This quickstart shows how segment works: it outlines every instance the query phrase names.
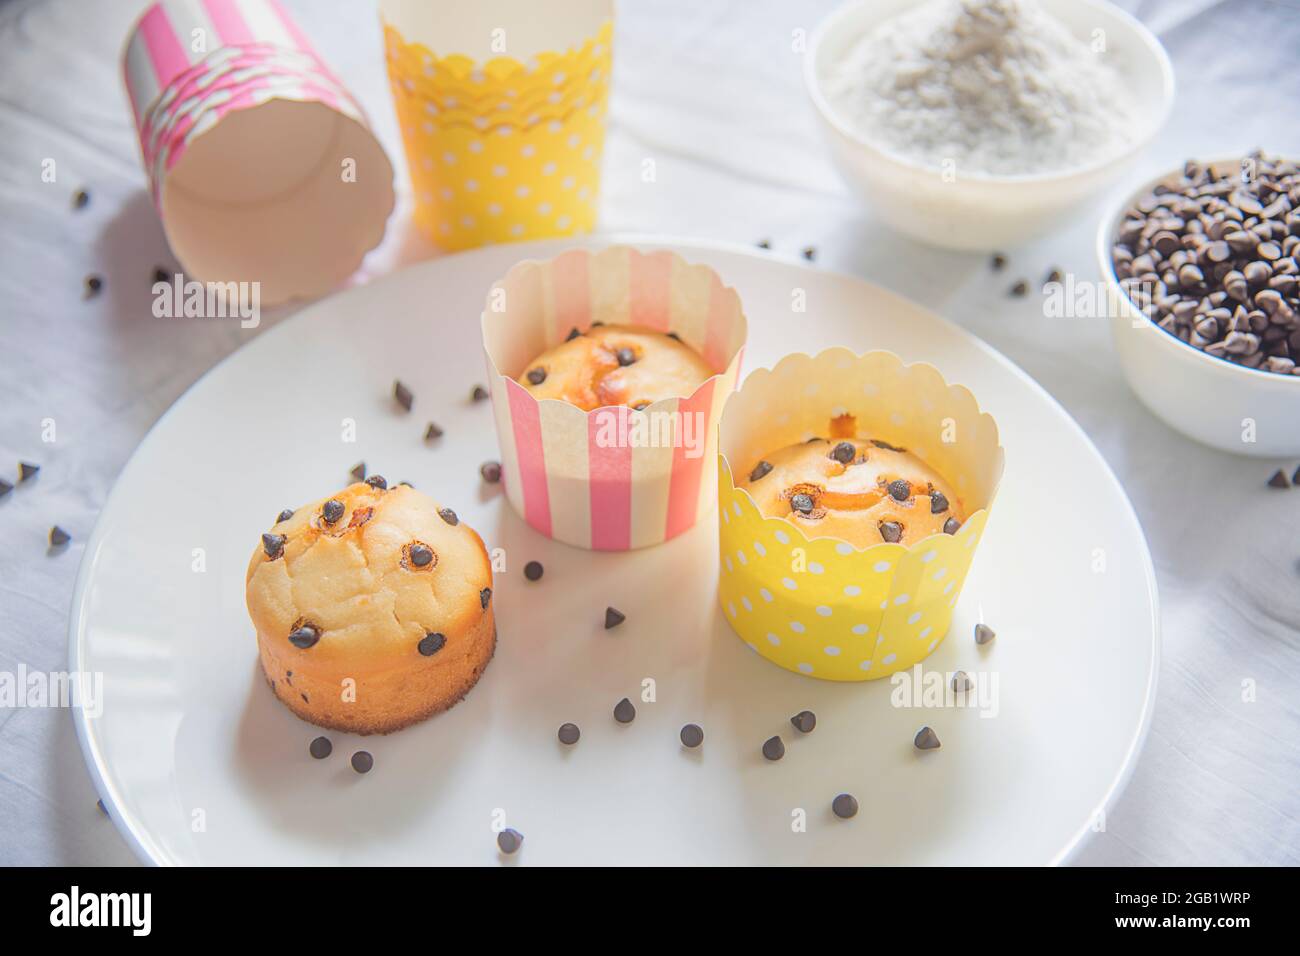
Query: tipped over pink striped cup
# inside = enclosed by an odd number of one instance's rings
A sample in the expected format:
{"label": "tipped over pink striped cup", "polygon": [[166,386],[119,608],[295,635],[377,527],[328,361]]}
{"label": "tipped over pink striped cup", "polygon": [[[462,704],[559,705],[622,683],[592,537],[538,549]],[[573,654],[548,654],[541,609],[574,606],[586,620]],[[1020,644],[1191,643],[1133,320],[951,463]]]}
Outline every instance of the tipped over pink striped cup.
{"label": "tipped over pink striped cup", "polygon": [[[575,249],[548,261],[526,260],[517,264],[491,288],[481,321],[506,494],[514,510],[536,531],[567,544],[595,550],[622,551],[659,544],[686,531],[716,506],[717,426],[724,403],[737,385],[748,325],[738,295],[707,266],[688,263],[670,251],[643,252],[620,245],[597,252]],[[690,395],[656,401],[641,411],[613,405],[588,412],[565,401],[534,398],[516,379],[536,356],[564,340],[572,328],[584,331],[595,323],[636,325],[673,334],[700,354],[715,373]]]}

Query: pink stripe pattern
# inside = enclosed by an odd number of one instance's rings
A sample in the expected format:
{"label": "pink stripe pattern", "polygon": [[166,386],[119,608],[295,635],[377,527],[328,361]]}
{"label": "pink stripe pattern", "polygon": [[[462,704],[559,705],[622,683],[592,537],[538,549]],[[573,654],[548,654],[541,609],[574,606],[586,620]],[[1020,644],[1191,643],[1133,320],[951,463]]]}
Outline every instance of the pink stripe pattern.
{"label": "pink stripe pattern", "polygon": [[549,537],[551,533],[550,504],[540,418],[540,408],[536,400],[519,384],[511,380],[506,380],[503,387],[492,389],[493,396],[504,390],[509,406],[515,450],[518,456],[524,519],[535,529]]}
{"label": "pink stripe pattern", "polygon": [[[630,547],[632,488],[632,447],[627,442],[621,442],[612,447],[601,447],[598,440],[602,419],[599,411],[588,416],[588,446],[591,524],[591,547],[596,550],[626,550]],[[604,409],[604,415],[616,414],[619,418],[618,435],[625,436],[628,428],[628,410],[624,407]]]}
{"label": "pink stripe pattern", "polygon": [[[683,442],[680,447],[674,447],[665,530],[665,540],[673,538],[692,527],[697,519],[701,485],[706,463],[706,456],[688,457],[688,450]],[[713,403],[715,387],[719,379],[715,377],[707,382],[689,398],[679,403],[683,424],[688,415],[702,423],[704,428],[710,427],[710,413]],[[707,444],[707,433],[699,438],[703,444]]]}

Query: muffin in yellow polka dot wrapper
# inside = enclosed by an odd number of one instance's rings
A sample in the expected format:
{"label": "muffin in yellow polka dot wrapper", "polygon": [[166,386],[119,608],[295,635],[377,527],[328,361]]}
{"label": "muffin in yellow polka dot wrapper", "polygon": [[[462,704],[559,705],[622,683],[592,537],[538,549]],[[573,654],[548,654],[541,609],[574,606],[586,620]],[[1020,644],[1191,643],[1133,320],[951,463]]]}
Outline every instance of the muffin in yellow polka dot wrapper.
{"label": "muffin in yellow polka dot wrapper", "polygon": [[870,681],[910,667],[928,656],[946,635],[1002,474],[1004,459],[996,424],[964,386],[948,384],[932,365],[906,364],[895,354],[876,350],[860,356],[838,347],[813,356],[790,354],[772,369],[757,369],[728,401],[719,426],[720,601],[725,617],[737,634],[758,653],[786,669],[827,680]]}
{"label": "muffin in yellow polka dot wrapper", "polygon": [[403,138],[415,201],[415,221],[431,240],[446,250],[461,250],[490,243],[579,234],[595,228],[612,59],[612,7],[608,0],[560,0],[541,18],[533,7],[509,0],[462,6],[385,0],[381,5],[390,83]]}

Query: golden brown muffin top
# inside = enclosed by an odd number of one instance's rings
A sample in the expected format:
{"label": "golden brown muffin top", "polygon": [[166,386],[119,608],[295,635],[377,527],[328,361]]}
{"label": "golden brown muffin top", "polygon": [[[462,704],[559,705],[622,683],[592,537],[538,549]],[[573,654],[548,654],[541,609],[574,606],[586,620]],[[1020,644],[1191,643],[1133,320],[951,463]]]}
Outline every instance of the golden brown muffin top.
{"label": "golden brown muffin top", "polygon": [[536,399],[560,399],[587,411],[616,404],[639,409],[661,399],[690,397],[698,387],[715,374],[698,353],[671,334],[629,325],[594,325],[584,333],[574,330],[568,339],[537,356],[517,379]]}

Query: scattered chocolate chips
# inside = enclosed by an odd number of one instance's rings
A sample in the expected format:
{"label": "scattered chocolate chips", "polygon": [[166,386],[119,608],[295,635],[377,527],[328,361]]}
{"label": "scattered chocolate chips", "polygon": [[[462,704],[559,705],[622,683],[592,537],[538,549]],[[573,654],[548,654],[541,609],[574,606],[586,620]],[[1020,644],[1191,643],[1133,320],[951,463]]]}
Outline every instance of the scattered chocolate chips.
{"label": "scattered chocolate chips", "polygon": [[1291,487],[1286,475],[1283,471],[1279,469],[1271,476],[1267,483],[1269,487],[1280,489],[1285,489]]}
{"label": "scattered chocolate chips", "polygon": [[366,467],[364,462],[359,462],[351,469],[349,473],[355,482],[360,482],[365,479],[367,472]]}
{"label": "scattered chocolate chips", "polygon": [[838,818],[845,819],[849,819],[855,816],[859,809],[859,804],[855,797],[846,793],[841,793],[834,798],[832,802],[832,811]]}
{"label": "scattered chocolate chips", "polygon": [[626,617],[623,613],[612,607],[607,607],[605,612],[604,627],[607,630],[614,628],[625,621]]}
{"label": "scattered chocolate chips", "polygon": [[430,441],[442,437],[444,433],[443,429],[435,423],[429,421],[424,436],[426,441]]}
{"label": "scattered chocolate chips", "polygon": [[579,331],[577,327],[572,327],[566,338],[566,342],[571,341],[581,336],[582,333]]}
{"label": "scattered chocolate chips", "polygon": [[970,691],[974,685],[972,680],[968,674],[960,669],[953,674],[951,685],[954,693],[966,693]]}
{"label": "scattered chocolate chips", "polygon": [[427,657],[432,656],[445,646],[446,640],[443,634],[435,632],[430,632],[418,642],[418,649],[420,654]]}
{"label": "scattered chocolate chips", "polygon": [[476,402],[481,402],[489,397],[489,392],[481,385],[476,384],[471,391],[471,401]]}
{"label": "scattered chocolate chips", "polygon": [[283,509],[278,515],[275,522],[277,524],[288,520],[293,517],[294,513],[295,513],[293,509]]}
{"label": "scattered chocolate chips", "polygon": [[438,511],[439,516],[448,524],[452,526],[458,525],[459,521],[458,517],[454,510],[447,508],[443,508]]}
{"label": "scattered chocolate chips", "polygon": [[999,271],[1003,269],[1007,262],[1006,256],[996,252],[991,258],[990,262],[991,268],[995,271]]}
{"label": "scattered chocolate chips", "polygon": [[0,498],[2,498],[13,490],[13,484],[2,479],[0,479]]}
{"label": "scattered chocolate chips", "polygon": [[779,735],[768,738],[762,745],[762,754],[768,761],[776,761],[781,759],[785,753],[785,747],[783,742]]}
{"label": "scattered chocolate chips", "polygon": [[72,200],[72,207],[76,210],[84,209],[88,204],[90,200],[90,196],[87,190],[83,189],[78,189],[73,193]]}
{"label": "scattered chocolate chips", "polygon": [[330,499],[322,506],[322,516],[327,524],[334,524],[344,515],[345,507],[342,502],[336,499]]}
{"label": "scattered chocolate chips", "polygon": [[55,525],[50,528],[48,535],[48,539],[50,547],[57,548],[66,545],[71,539],[71,535],[59,526]]}
{"label": "scattered chocolate chips", "polygon": [[319,641],[321,633],[318,627],[310,623],[302,623],[288,635],[289,642],[300,649],[307,649],[313,646]]}
{"label": "scattered chocolate chips", "polygon": [[171,277],[167,271],[161,267],[155,267],[152,276],[154,284],[163,283],[168,283],[171,279]]}
{"label": "scattered chocolate chips", "polygon": [[791,510],[806,515],[810,514],[814,509],[815,504],[813,498],[809,495],[805,493],[799,493],[792,496],[790,500]]}
{"label": "scattered chocolate chips", "polygon": [[484,482],[491,484],[499,483],[500,481],[502,472],[500,463],[495,461],[490,461],[483,463],[480,467],[480,474]]}
{"label": "scattered chocolate chips", "polygon": [[557,734],[559,741],[566,746],[571,746],[577,743],[580,738],[580,728],[575,724],[570,722],[566,722],[559,727]]}
{"label": "scattered chocolate chips", "polygon": [[764,477],[772,471],[773,467],[770,463],[764,460],[760,460],[754,467],[749,476],[749,481],[754,482]]}
{"label": "scattered chocolate chips", "polygon": [[532,581],[538,581],[543,575],[544,569],[541,563],[536,561],[528,561],[524,568],[524,574],[527,580]]}
{"label": "scattered chocolate chips", "polygon": [[422,542],[414,542],[408,546],[408,555],[410,564],[416,567],[425,567],[431,564],[435,558],[435,554],[432,548]]}
{"label": "scattered chocolate chips", "polygon": [[941,744],[937,735],[929,726],[923,726],[917,733],[914,738],[914,746],[917,750],[926,751],[940,748]]}
{"label": "scattered chocolate chips", "polygon": [[371,475],[364,480],[366,484],[377,490],[387,490],[388,486],[386,479],[382,476],[378,475]]}
{"label": "scattered chocolate chips", "polygon": [[950,516],[944,523],[942,530],[944,534],[955,535],[961,526],[961,522]]}
{"label": "scattered chocolate chips", "polygon": [[1028,291],[1028,283],[1024,280],[1019,280],[1009,289],[1009,294],[1014,297],[1022,297],[1026,295]]}
{"label": "scattered chocolate chips", "polygon": [[356,751],[351,758],[351,765],[355,772],[359,774],[364,774],[368,773],[372,770],[374,763],[373,755],[366,751]]}
{"label": "scattered chocolate chips", "polygon": [[524,837],[519,831],[511,828],[506,828],[499,832],[497,836],[497,844],[501,852],[507,855],[513,855],[521,848]]}
{"label": "scattered chocolate chips", "polygon": [[816,716],[814,712],[807,710],[803,710],[790,718],[790,722],[794,728],[804,735],[810,733],[816,728]]}
{"label": "scattered chocolate chips", "polygon": [[327,737],[319,736],[310,741],[309,752],[312,757],[319,760],[324,759],[330,756],[332,752],[332,743]]}
{"label": "scattered chocolate chips", "polygon": [[272,533],[264,533],[262,536],[262,544],[266,555],[268,559],[273,560],[280,558],[283,554],[286,536]]}
{"label": "scattered chocolate chips", "polygon": [[527,371],[526,377],[529,382],[534,385],[540,385],[546,380],[547,374],[546,370],[540,366]]}
{"label": "scattered chocolate chips", "polygon": [[412,391],[404,384],[399,380],[394,382],[393,393],[394,397],[398,404],[402,406],[404,410],[408,412],[412,410],[414,397]]}
{"label": "scattered chocolate chips", "polygon": [[804,259],[808,261],[814,261],[816,256],[816,249],[812,246],[803,247],[802,254]]}
{"label": "scattered chocolate chips", "polygon": [[974,638],[977,645],[984,645],[993,641],[996,636],[995,631],[987,625],[982,623],[977,623],[974,628]]}
{"label": "scattered chocolate chips", "polygon": [[637,356],[633,349],[625,347],[617,350],[616,357],[618,364],[622,367],[629,366],[637,361]]}
{"label": "scattered chocolate chips", "polygon": [[36,476],[40,470],[40,466],[32,463],[24,462],[20,462],[18,475],[20,484]]}
{"label": "scattered chocolate chips", "polygon": [[625,724],[632,722],[636,715],[635,708],[629,699],[625,697],[618,702],[613,711],[613,715],[616,721]]}
{"label": "scattered chocolate chips", "polygon": [[897,479],[888,483],[887,490],[891,497],[900,502],[906,501],[911,495],[911,487],[908,481],[904,479]]}
{"label": "scattered chocolate chips", "polygon": [[945,495],[941,492],[936,490],[931,492],[931,513],[934,514],[942,513],[948,510],[951,505]]}
{"label": "scattered chocolate chips", "polygon": [[1049,271],[1045,280],[1045,285],[1050,284],[1060,284],[1063,280],[1063,272],[1058,268],[1054,268]]}
{"label": "scattered chocolate chips", "polygon": [[856,456],[856,448],[851,442],[841,441],[834,446],[830,452],[828,457],[844,465],[850,464]]}
{"label": "scattered chocolate chips", "polygon": [[878,526],[882,539],[888,543],[898,543],[902,538],[904,529],[901,523],[893,521],[883,521]]}
{"label": "scattered chocolate chips", "polygon": [[480,597],[481,609],[485,610],[488,608],[492,594],[491,588],[484,588],[480,590]]}
{"label": "scattered chocolate chips", "polygon": [[690,749],[698,748],[703,742],[704,738],[704,733],[702,729],[699,725],[692,723],[688,723],[681,728],[679,735],[682,745]]}
{"label": "scattered chocolate chips", "polygon": [[103,286],[103,281],[100,276],[92,274],[86,277],[84,281],[84,298],[90,298],[98,294],[101,290]]}

